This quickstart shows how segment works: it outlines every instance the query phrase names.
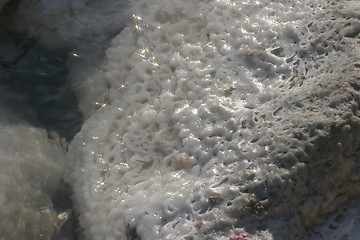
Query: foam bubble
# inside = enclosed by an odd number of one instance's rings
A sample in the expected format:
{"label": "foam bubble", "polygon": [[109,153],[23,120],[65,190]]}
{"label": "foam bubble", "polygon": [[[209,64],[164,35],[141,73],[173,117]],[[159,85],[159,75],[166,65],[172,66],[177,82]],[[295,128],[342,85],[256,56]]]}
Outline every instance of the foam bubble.
{"label": "foam bubble", "polygon": [[[303,239],[309,226],[321,216],[331,211],[356,193],[356,161],[359,129],[357,115],[358,92],[357,73],[351,65],[359,60],[355,27],[341,31],[346,21],[356,21],[354,16],[351,20],[345,17],[355,15],[359,7],[354,1],[296,1],[166,1],[137,1],[132,8],[134,23],[116,36],[106,53],[107,57],[99,72],[85,83],[86,92],[81,103],[85,115],[95,112],[86,122],[70,147],[70,162],[76,167],[72,176],[82,226],[87,239],[121,238],[136,239],[232,239],[243,234],[251,233],[254,239]],[[104,103],[98,111],[94,105],[99,102]],[[119,170],[119,166],[126,166],[126,170]],[[119,88],[126,83],[126,89]]]}

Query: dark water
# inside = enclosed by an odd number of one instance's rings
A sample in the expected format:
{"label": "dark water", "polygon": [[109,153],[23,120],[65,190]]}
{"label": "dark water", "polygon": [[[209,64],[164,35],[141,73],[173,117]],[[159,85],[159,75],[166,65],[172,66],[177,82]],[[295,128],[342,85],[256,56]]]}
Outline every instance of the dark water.
{"label": "dark water", "polygon": [[61,137],[69,142],[80,129],[83,121],[82,115],[77,107],[78,102],[69,82],[67,79],[68,72],[65,64],[66,59],[72,49],[68,48],[50,49],[38,43],[36,39],[28,37],[26,33],[19,33],[13,30],[13,20],[19,0],[11,1],[5,6],[0,14],[1,18],[0,43],[0,84],[8,90],[9,97],[2,100],[7,106],[11,108],[16,115],[35,126],[47,129],[50,132],[55,132]]}
{"label": "dark water", "polygon": [[[86,10],[85,20],[80,14],[82,24],[84,36],[76,35],[76,39],[67,37],[59,39],[59,44],[47,44],[46,36],[54,35],[51,29],[44,28],[42,33],[35,36],[30,28],[39,28],[43,26],[27,26],[28,23],[17,16],[17,12],[21,3],[28,0],[10,0],[3,8],[0,13],[0,106],[10,112],[9,116],[15,116],[14,121],[25,122],[35,127],[47,130],[49,140],[61,138],[66,151],[67,145],[81,129],[84,118],[78,106],[78,101],[75,91],[86,78],[86,74],[74,75],[83,79],[76,79],[71,72],[76,64],[75,68],[85,70],[86,73],[90,72],[101,63],[105,50],[110,44],[111,39],[123,29],[127,22],[130,15],[125,11],[118,13],[112,7],[114,3],[126,7],[132,1],[111,1],[103,0],[89,1],[89,4],[94,3],[93,7]],[[53,208],[60,214],[64,212],[71,212],[70,219],[65,222],[55,239],[60,240],[76,240],[81,231],[77,218],[78,214],[74,209],[72,200],[73,192],[70,184],[62,179],[52,198]],[[105,22],[106,28],[102,25],[86,24],[86,17],[92,17],[96,15],[102,17],[104,10],[118,16],[111,24]],[[74,22],[73,26],[69,25],[75,29],[79,26],[79,20],[72,18],[71,13],[63,13],[66,19]],[[0,118],[0,125],[3,118],[12,121],[12,117]],[[20,24],[22,31],[15,28]],[[94,15],[88,10],[93,8]],[[103,7],[103,12],[96,8]],[[71,67],[69,71],[69,59]]]}
{"label": "dark water", "polygon": [[[20,0],[11,0],[2,10],[0,14],[0,90],[1,88],[0,98],[1,104],[19,119],[39,128],[46,129],[50,138],[59,137],[68,142],[72,140],[75,134],[79,131],[84,120],[82,115],[78,107],[78,101],[70,80],[66,64],[66,60],[74,49],[71,44],[58,47],[48,47],[40,44],[37,39],[31,37],[25,32],[17,32],[13,27],[15,19],[14,19]],[[73,193],[70,185],[62,180],[56,192],[52,199],[54,209],[60,213],[70,209],[72,213],[70,218],[65,224],[56,239],[63,239],[72,240],[76,239],[78,228],[78,224],[71,197]]]}

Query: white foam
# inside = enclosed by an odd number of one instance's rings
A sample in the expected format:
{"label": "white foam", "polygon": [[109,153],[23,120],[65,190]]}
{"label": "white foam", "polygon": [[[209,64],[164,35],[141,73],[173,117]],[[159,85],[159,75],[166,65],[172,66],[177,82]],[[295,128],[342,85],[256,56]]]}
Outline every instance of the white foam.
{"label": "white foam", "polygon": [[[254,239],[303,239],[305,228],[312,225],[318,217],[330,211],[351,196],[357,183],[349,176],[357,174],[354,157],[357,153],[358,127],[349,100],[358,103],[356,72],[348,65],[357,61],[358,47],[348,51],[347,46],[355,46],[356,38],[347,38],[343,48],[338,40],[345,36],[337,27],[345,25],[347,10],[355,14],[359,6],[353,1],[330,4],[326,1],[197,1],[156,0],[135,2],[132,8],[134,22],[113,39],[111,48],[106,51],[106,59],[95,75],[84,82],[80,105],[85,115],[91,115],[70,147],[70,166],[75,168],[72,178],[85,239],[231,239],[251,231]],[[333,70],[347,71],[347,78]],[[335,188],[340,184],[344,189]],[[302,51],[304,45],[309,47]]]}

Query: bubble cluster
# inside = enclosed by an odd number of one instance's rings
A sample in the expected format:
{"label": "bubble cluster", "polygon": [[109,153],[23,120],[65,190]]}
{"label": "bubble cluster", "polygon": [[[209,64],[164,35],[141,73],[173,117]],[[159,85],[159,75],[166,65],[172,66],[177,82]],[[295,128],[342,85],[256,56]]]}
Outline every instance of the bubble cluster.
{"label": "bubble cluster", "polygon": [[106,59],[98,72],[83,85],[88,87],[81,103],[85,115],[90,116],[70,147],[70,162],[76,166],[72,178],[85,239],[227,239],[249,233],[256,239],[302,239],[308,227],[320,216],[330,211],[355,194],[359,131],[358,117],[359,87],[356,65],[358,60],[356,12],[360,7],[355,1],[196,1],[138,1],[132,6],[134,23],[114,38],[111,46],[106,52]]}

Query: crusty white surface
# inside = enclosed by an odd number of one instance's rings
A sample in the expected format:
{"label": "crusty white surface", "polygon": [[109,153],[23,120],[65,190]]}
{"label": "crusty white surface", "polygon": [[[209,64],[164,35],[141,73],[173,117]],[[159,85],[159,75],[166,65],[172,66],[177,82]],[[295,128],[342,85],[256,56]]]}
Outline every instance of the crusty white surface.
{"label": "crusty white surface", "polygon": [[359,3],[355,1],[200,1],[155,0],[151,1],[139,1],[132,7],[134,24],[122,31],[113,41],[106,53],[106,60],[97,73],[84,84],[80,103],[85,115],[93,113],[70,146],[70,166],[76,166],[71,178],[74,185],[75,196],[85,239],[227,239],[250,231],[254,239],[303,239],[306,229],[320,216],[335,209],[339,204],[358,192],[358,151],[360,127],[358,108],[360,84],[357,69],[359,65],[357,38],[360,27],[358,17]]}

